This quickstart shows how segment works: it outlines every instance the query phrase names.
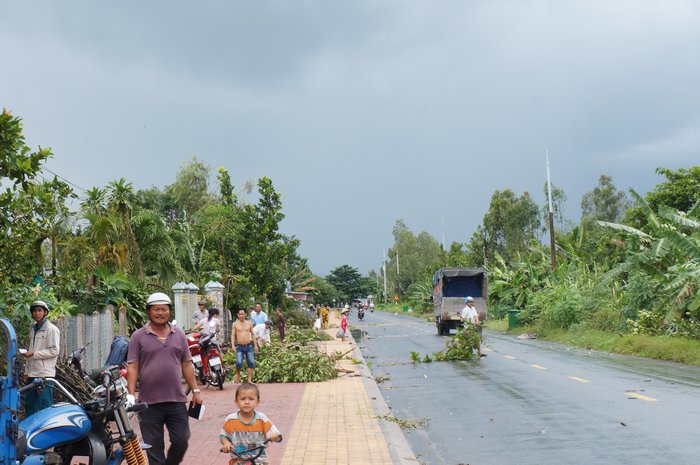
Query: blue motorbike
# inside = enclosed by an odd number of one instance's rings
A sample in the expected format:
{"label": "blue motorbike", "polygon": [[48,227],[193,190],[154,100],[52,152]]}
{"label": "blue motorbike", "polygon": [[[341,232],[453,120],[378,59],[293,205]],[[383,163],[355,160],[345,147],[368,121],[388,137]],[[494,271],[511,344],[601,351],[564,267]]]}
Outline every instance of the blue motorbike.
{"label": "blue motorbike", "polygon": [[[2,408],[0,412],[0,430],[3,434],[0,440],[0,465],[37,465],[42,464],[69,465],[74,458],[79,457],[90,465],[116,465],[125,462],[129,465],[146,465],[147,461],[143,449],[131,425],[129,414],[147,408],[146,404],[134,404],[118,366],[107,366],[90,374],[80,373],[92,388],[92,398],[79,400],[61,383],[53,378],[36,379],[20,388],[16,333],[9,321],[0,318],[0,325],[6,334],[7,342],[6,375],[0,377],[0,389],[2,396]],[[43,389],[49,382],[70,401],[65,403],[59,403],[35,413],[21,421],[18,420],[20,394],[32,389]]]}

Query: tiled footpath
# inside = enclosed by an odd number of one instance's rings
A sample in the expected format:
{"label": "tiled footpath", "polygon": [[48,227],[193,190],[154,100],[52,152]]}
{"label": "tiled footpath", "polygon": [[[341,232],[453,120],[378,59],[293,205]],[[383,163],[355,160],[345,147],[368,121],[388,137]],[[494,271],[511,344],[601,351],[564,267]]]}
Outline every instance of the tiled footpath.
{"label": "tiled footpath", "polygon": [[[321,348],[329,354],[351,352],[337,363],[338,367],[353,372],[342,374],[335,380],[320,383],[260,384],[261,402],[259,410],[267,414],[283,434],[284,442],[267,447],[271,465],[362,465],[366,464],[387,465],[395,464],[414,465],[418,462],[397,425],[377,418],[390,413],[377,386],[364,362],[361,352],[350,336],[347,342],[336,340],[322,343]],[[214,388],[203,389],[202,393],[207,407],[203,421],[190,420],[192,436],[183,464],[194,465],[226,464],[229,456],[219,452],[218,434],[226,415],[235,410],[233,399],[236,383],[227,383],[222,392]],[[331,334],[337,332],[334,328],[327,331]],[[338,322],[331,319],[331,326]]]}

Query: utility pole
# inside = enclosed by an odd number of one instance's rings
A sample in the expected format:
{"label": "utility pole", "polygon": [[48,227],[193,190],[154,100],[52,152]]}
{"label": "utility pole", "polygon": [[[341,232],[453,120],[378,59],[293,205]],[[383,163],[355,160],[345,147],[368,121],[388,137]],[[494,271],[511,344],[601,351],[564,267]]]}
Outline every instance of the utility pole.
{"label": "utility pole", "polygon": [[383,273],[384,277],[383,281],[384,287],[384,304],[388,303],[387,302],[387,282],[386,261],[386,253],[383,249],[383,258],[382,256],[383,264]]}
{"label": "utility pole", "polygon": [[550,248],[552,271],[556,270],[555,240],[554,231],[553,209],[552,200],[549,156],[548,149],[545,149],[546,153],[546,163],[547,179],[548,201],[548,212],[550,235]]}
{"label": "utility pole", "polygon": [[445,233],[444,231],[445,227],[444,214],[441,218],[442,222],[442,246],[443,252],[445,256],[445,263],[442,265],[444,266],[448,265],[447,264],[447,253],[445,241]]}
{"label": "utility pole", "polygon": [[397,280],[397,295],[401,296],[401,290],[399,264],[399,255],[398,248],[397,246],[396,256],[396,260]]}

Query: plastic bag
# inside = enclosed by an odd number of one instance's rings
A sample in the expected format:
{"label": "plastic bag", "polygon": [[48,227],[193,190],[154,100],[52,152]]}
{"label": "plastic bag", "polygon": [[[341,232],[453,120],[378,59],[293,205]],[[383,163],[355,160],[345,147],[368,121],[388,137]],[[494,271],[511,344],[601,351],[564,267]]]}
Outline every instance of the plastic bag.
{"label": "plastic bag", "polygon": [[339,329],[336,334],[336,338],[340,338],[345,337],[345,332],[341,329]]}
{"label": "plastic bag", "polygon": [[313,328],[316,330],[320,330],[321,328],[321,319],[319,318],[317,318],[314,323]]}

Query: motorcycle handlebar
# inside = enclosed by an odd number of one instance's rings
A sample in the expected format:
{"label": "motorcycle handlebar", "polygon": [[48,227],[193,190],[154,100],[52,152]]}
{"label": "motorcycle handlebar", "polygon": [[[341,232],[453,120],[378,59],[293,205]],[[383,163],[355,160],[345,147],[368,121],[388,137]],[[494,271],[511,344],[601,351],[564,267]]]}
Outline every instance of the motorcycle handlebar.
{"label": "motorcycle handlebar", "polygon": [[22,387],[17,391],[21,394],[25,392],[36,388],[43,384],[43,380],[39,379],[34,379],[33,381]]}
{"label": "motorcycle handlebar", "polygon": [[148,408],[148,404],[144,402],[140,402],[136,404],[127,408],[126,409],[127,412],[135,412],[137,413],[145,410]]}

